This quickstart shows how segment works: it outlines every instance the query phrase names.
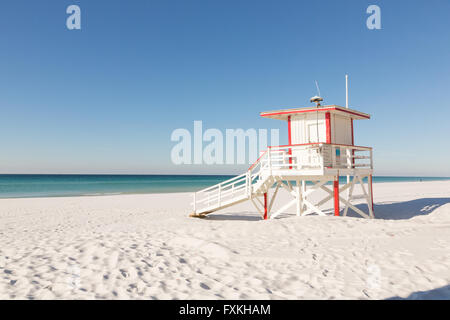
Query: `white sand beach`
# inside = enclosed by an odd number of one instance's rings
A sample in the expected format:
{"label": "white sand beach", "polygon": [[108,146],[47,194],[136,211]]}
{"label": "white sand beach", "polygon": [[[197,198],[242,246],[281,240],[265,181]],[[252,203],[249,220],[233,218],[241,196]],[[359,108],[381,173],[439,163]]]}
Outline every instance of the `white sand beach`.
{"label": "white sand beach", "polygon": [[[289,214],[273,220],[262,221],[250,202],[229,208],[203,219],[189,218],[191,193],[48,198],[0,199],[0,299],[327,299],[450,298],[450,181],[432,182],[384,183],[374,184],[375,221],[355,217],[314,216],[298,217]],[[280,205],[289,195],[284,194],[277,200]]]}

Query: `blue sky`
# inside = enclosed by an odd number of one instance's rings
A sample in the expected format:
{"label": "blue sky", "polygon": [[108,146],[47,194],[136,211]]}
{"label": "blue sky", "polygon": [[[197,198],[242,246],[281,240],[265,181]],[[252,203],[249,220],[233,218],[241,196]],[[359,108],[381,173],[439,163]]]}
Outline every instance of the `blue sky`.
{"label": "blue sky", "polygon": [[[176,144],[169,139],[175,128],[193,129],[193,120],[202,120],[205,128],[280,128],[281,142],[288,142],[285,122],[259,118],[258,112],[290,106],[309,106],[309,97],[316,94],[314,80],[318,80],[325,103],[345,105],[344,74],[350,74],[350,107],[372,114],[372,120],[355,122],[355,144],[374,147],[375,174],[382,175],[450,176],[450,118],[450,2],[445,0],[417,1],[298,1],[217,1],[209,0],[107,1],[45,0],[39,1],[7,0],[0,5],[0,147],[0,173],[233,173],[241,171],[244,166],[174,166],[170,160],[170,150]],[[72,4],[80,5],[82,30],[67,30],[66,25],[66,8]],[[366,29],[366,8],[372,4],[380,5],[382,30]]]}

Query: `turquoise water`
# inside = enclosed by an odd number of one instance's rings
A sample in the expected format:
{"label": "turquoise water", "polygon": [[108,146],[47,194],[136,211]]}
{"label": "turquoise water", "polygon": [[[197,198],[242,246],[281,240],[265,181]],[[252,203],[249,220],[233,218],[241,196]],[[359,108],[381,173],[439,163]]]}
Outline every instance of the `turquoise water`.
{"label": "turquoise water", "polygon": [[[0,175],[0,198],[45,197],[69,196],[92,195],[121,194],[152,193],[186,192],[199,190],[231,178],[234,176],[218,175]],[[450,180],[450,177],[390,177],[376,176],[373,183],[386,182],[431,181],[442,180]],[[346,177],[341,177],[341,183],[345,181]]]}

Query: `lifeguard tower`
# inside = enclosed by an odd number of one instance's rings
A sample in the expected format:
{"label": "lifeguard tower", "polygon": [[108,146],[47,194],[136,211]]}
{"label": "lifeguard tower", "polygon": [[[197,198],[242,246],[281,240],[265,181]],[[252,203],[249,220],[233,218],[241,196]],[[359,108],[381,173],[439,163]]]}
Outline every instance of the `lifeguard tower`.
{"label": "lifeguard tower", "polygon": [[[335,105],[321,105],[322,98],[315,96],[310,101],[316,103],[314,107],[284,109],[260,113],[261,117],[286,121],[288,128],[288,145],[278,146],[270,146],[244,174],[194,193],[193,210],[191,217],[203,217],[212,212],[246,201],[251,201],[265,219],[276,217],[296,204],[296,215],[301,216],[310,214],[327,215],[320,208],[327,202],[334,198],[334,216],[341,215],[341,202],[344,206],[342,215],[346,216],[349,208],[365,218],[374,218],[373,207],[372,176],[373,170],[372,147],[354,146],[353,120],[370,119],[370,115],[359,111]],[[285,188],[294,198],[272,214],[271,209],[280,188]],[[326,196],[317,203],[311,203],[310,194],[320,189],[326,191]],[[365,212],[353,204],[355,199],[365,199],[369,211]],[[357,184],[361,185],[362,195],[354,196],[353,192]],[[346,183],[340,186],[338,177],[346,177]]]}

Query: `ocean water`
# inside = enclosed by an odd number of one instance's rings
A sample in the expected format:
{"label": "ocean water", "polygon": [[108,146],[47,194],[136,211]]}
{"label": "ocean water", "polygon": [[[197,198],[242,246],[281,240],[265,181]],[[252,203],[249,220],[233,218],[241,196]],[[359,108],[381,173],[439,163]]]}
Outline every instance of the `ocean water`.
{"label": "ocean water", "polygon": [[[153,193],[184,192],[196,191],[226,180],[234,176],[220,175],[0,175],[0,198],[45,197],[97,195]],[[374,176],[373,183],[386,182],[431,181],[444,180],[450,180],[450,177],[394,177]],[[344,183],[346,178],[341,176],[341,182]]]}

